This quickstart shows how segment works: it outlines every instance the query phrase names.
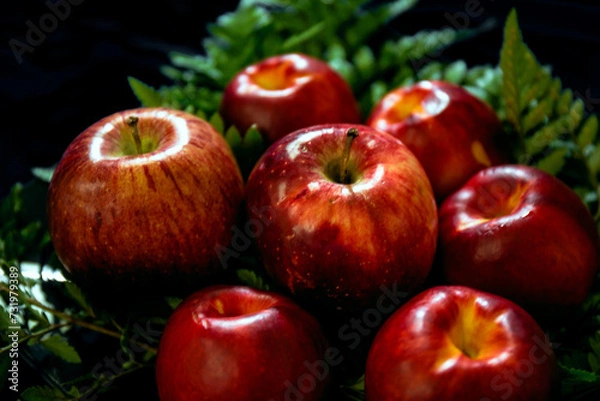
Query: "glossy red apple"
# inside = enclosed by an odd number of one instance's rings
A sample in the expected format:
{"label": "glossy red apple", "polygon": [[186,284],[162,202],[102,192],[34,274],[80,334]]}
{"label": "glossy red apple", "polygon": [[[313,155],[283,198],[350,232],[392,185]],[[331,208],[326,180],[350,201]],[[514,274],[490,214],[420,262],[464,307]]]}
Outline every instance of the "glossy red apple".
{"label": "glossy red apple", "polygon": [[556,307],[576,305],[583,302],[594,280],[599,260],[599,240],[594,221],[589,211],[577,195],[557,178],[537,169],[521,165],[505,165],[486,169],[476,174],[458,191],[447,199],[440,207],[440,247],[444,271],[450,283],[469,286],[501,295],[517,302],[524,306],[554,312]]}
{"label": "glossy red apple", "polygon": [[169,283],[166,279],[180,274],[185,277],[210,275],[221,269],[215,246],[229,246],[234,221],[243,197],[243,182],[236,162],[226,142],[207,122],[184,112],[160,108],[142,108],[119,112],[102,119],[77,136],[64,152],[50,183],[47,205],[50,235],[57,255],[68,271],[85,283],[96,288],[108,284],[112,290],[120,284],[127,290],[129,285],[158,281],[160,285]]}
{"label": "glossy red apple", "polygon": [[343,78],[325,62],[303,54],[292,53],[271,57],[249,66],[237,74],[227,86],[223,94],[220,110],[225,120],[236,126],[242,135],[255,123],[268,142],[272,142],[295,130],[317,124],[334,123],[359,123],[361,118],[355,98],[350,88]]}
{"label": "glossy red apple", "polygon": [[272,145],[257,164],[249,177],[246,188],[247,207],[251,219],[268,219],[269,223],[256,239],[265,267],[275,280],[298,297],[349,310],[371,303],[381,293],[380,286],[397,286],[399,291],[412,291],[422,284],[431,268],[437,241],[437,210],[430,184],[419,162],[403,143],[392,136],[363,125],[334,124],[314,126],[289,134]]}
{"label": "glossy red apple", "polygon": [[497,135],[501,130],[501,123],[493,109],[488,105],[458,85],[440,81],[422,81],[410,86],[398,88],[388,93],[376,104],[366,124],[389,133],[401,140],[411,149],[423,166],[430,180],[437,199],[442,200],[456,190],[478,171],[484,168],[508,162],[507,156],[496,143]]}
{"label": "glossy red apple", "polygon": [[495,295],[460,286],[442,286],[431,288],[415,296],[393,314],[377,334],[370,349],[366,367],[365,384],[367,401],[488,401],[492,400],[515,401],[541,401],[549,399],[555,371],[555,359],[552,347],[541,328],[531,316],[515,303]]}
{"label": "glossy red apple", "polygon": [[161,401],[251,401],[258,400],[271,401],[292,400],[319,401],[329,380],[329,366],[325,363],[326,341],[316,320],[290,300],[278,294],[261,291],[246,287],[226,286],[208,287],[192,295],[178,306],[169,319],[160,342],[156,365],[156,378]]}

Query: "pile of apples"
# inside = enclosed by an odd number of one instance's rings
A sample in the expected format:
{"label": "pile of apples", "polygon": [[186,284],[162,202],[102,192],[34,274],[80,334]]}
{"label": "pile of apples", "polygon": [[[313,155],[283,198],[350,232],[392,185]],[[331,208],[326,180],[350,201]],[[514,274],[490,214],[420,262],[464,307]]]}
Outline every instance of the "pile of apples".
{"label": "pile of apples", "polygon": [[[553,349],[538,322],[583,303],[596,275],[600,243],[593,218],[578,196],[557,178],[531,167],[512,164],[506,150],[498,141],[503,127],[491,107],[457,85],[430,80],[391,91],[379,101],[364,124],[349,86],[328,64],[302,54],[287,54],[266,59],[241,71],[224,90],[221,111],[224,120],[242,132],[255,125],[269,145],[244,184],[237,162],[224,138],[208,123],[185,112],[161,108],[142,108],[120,112],[102,119],[80,134],[66,150],[51,180],[48,201],[50,233],[57,254],[67,271],[83,286],[107,292],[137,288],[155,294],[174,284],[200,284],[172,313],[161,340],[156,365],[157,390],[162,401],[205,400],[324,400],[333,371],[343,358],[335,339],[323,332],[323,316],[362,316],[366,325],[377,332],[365,361],[366,400],[548,400],[556,371]],[[229,263],[253,245],[266,271],[279,287],[271,292],[230,284],[202,285],[219,281]],[[441,284],[430,278],[442,275]],[[318,317],[308,311],[322,309]],[[382,316],[390,316],[380,329]]]}

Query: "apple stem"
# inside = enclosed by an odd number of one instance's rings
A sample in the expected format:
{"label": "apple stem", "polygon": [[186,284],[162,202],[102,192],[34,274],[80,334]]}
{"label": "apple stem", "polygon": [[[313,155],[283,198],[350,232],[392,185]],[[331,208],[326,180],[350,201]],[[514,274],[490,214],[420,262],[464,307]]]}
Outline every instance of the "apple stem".
{"label": "apple stem", "polygon": [[142,147],[141,140],[139,135],[138,124],[139,119],[137,116],[133,115],[128,117],[126,122],[131,128],[132,126],[132,134],[136,148],[137,154],[142,154]]}
{"label": "apple stem", "polygon": [[350,156],[350,150],[352,143],[356,137],[360,134],[356,128],[353,127],[348,129],[346,136],[346,140],[341,159],[340,172],[340,183],[346,183],[348,176],[348,163]]}

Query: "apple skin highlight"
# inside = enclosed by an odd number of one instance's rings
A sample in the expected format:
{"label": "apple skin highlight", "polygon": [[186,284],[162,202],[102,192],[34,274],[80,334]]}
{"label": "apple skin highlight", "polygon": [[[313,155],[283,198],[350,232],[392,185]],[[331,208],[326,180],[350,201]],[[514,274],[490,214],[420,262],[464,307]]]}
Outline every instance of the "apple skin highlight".
{"label": "apple skin highlight", "polygon": [[237,74],[229,83],[224,91],[220,109],[224,119],[236,127],[243,136],[254,123],[268,143],[272,143],[290,132],[313,125],[329,123],[360,123],[361,117],[357,102],[351,89],[344,79],[324,61],[300,53],[292,53],[270,57],[249,66]]}
{"label": "apple skin highlight", "polygon": [[557,178],[536,168],[520,165],[503,165],[482,170],[471,178],[465,185],[442,204],[439,211],[441,265],[450,284],[464,285],[497,294],[515,301],[538,317],[560,316],[571,307],[581,304],[585,299],[594,281],[600,258],[600,242],[594,220],[589,210],[576,193]]}
{"label": "apple skin highlight", "polygon": [[397,137],[412,151],[423,166],[429,178],[438,202],[442,201],[461,186],[474,174],[481,169],[496,165],[507,163],[509,159],[508,154],[499,142],[499,136],[502,132],[502,125],[494,110],[487,104],[460,86],[448,82],[438,81],[421,81],[412,85],[395,89],[387,93],[374,107],[367,121],[368,125]]}
{"label": "apple skin highlight", "polygon": [[178,306],[169,319],[159,346],[156,367],[156,378],[161,401],[238,401],[302,399],[306,401],[317,401],[321,399],[330,380],[330,368],[327,364],[327,342],[317,321],[293,302],[282,295],[239,286],[212,286],[197,292],[187,298]]}
{"label": "apple skin highlight", "polygon": [[[245,189],[249,217],[258,219],[257,210],[269,208],[269,226],[256,240],[268,273],[281,285],[297,297],[320,304],[356,311],[373,302],[380,295],[382,286],[396,286],[401,291],[413,291],[423,283],[431,268],[437,241],[437,210],[431,187],[423,169],[414,156],[399,140],[387,134],[362,125],[334,124],[314,126],[294,132],[277,141],[263,156],[250,175]],[[332,165],[338,164],[346,142],[348,129],[357,129],[359,134],[352,143],[347,166],[352,183],[338,183],[331,173]]]}
{"label": "apple skin highlight", "polygon": [[[50,184],[47,203],[50,235],[57,255],[66,268],[81,284],[94,287],[105,285],[114,290],[120,289],[128,291],[130,286],[143,288],[150,283],[152,288],[169,284],[169,279],[185,281],[194,277],[205,277],[217,274],[221,268],[214,248],[217,244],[228,245],[231,239],[231,230],[243,198],[243,183],[238,166],[226,142],[207,122],[185,112],[159,108],[141,108],[116,113],[97,122],[76,137],[66,150],[55,171]],[[137,126],[143,153],[137,154],[128,119],[137,115]]]}
{"label": "apple skin highlight", "polygon": [[461,286],[440,286],[428,289],[412,298],[391,316],[376,335],[368,356],[365,381],[366,401],[479,401],[483,400],[530,401],[546,401],[550,399],[552,381],[556,376],[556,362],[552,347],[543,331],[533,318],[517,304],[498,296]]}

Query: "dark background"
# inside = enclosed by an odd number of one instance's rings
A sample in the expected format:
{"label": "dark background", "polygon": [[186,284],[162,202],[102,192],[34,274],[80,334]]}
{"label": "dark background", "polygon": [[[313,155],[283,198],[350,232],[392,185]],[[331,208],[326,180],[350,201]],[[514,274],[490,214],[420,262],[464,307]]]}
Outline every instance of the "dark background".
{"label": "dark background", "polygon": [[[73,138],[98,119],[117,111],[139,106],[129,87],[126,77],[134,76],[155,87],[171,83],[159,71],[159,67],[169,63],[168,52],[174,50],[192,53],[202,53],[202,38],[207,35],[206,24],[224,12],[234,9],[238,1],[227,0],[207,1],[182,0],[153,2],[136,0],[74,0],[68,16],[30,53],[23,54],[23,63],[18,63],[9,46],[11,38],[24,42],[28,29],[27,20],[39,27],[39,19],[50,12],[45,0],[17,0],[3,3],[0,9],[1,34],[0,51],[0,107],[2,119],[0,127],[0,197],[6,195],[13,183],[31,180],[31,167],[53,165]],[[517,7],[524,38],[542,63],[553,65],[555,75],[562,78],[564,86],[572,88],[575,94],[583,98],[589,111],[598,111],[600,104],[600,7],[591,1],[550,1],[520,0]],[[385,32],[392,36],[428,28],[437,29],[449,25],[474,27],[489,19],[495,19],[497,24],[495,28],[475,38],[452,47],[444,53],[448,59],[463,58],[471,65],[486,63],[497,64],[502,40],[502,25],[509,10],[516,2],[497,0],[479,0],[479,7],[484,11],[478,18],[463,19],[467,5],[474,4],[474,0],[424,1],[412,11],[387,27]]]}
{"label": "dark background", "polygon": [[[120,110],[139,106],[128,86],[126,76],[134,76],[156,87],[171,82],[159,72],[159,67],[168,63],[168,51],[175,50],[194,53],[202,53],[201,39],[207,35],[206,25],[222,13],[234,9],[238,1],[222,0],[217,2],[185,0],[152,2],[135,0],[118,2],[113,0],[73,0],[69,14],[32,52],[23,54],[23,62],[19,64],[9,46],[11,38],[24,42],[29,20],[38,27],[41,17],[50,12],[45,0],[25,0],[3,3],[0,15],[2,30],[0,76],[2,122],[0,146],[0,198],[8,193],[10,186],[17,181],[25,182],[31,179],[30,168],[36,166],[49,166],[57,162],[69,142],[84,129],[100,118]],[[600,7],[589,1],[547,1],[521,0],[517,6],[525,40],[542,62],[553,65],[555,74],[562,78],[564,86],[572,88],[576,95],[583,96],[589,111],[600,106],[600,83],[597,74],[600,70]],[[439,28],[450,25],[476,27],[485,19],[496,19],[497,27],[471,40],[456,45],[443,54],[450,58],[462,57],[471,65],[483,63],[497,64],[502,38],[502,24],[510,8],[515,2],[496,0],[478,0],[479,8],[483,10],[480,17],[464,19],[466,8],[476,4],[476,0],[421,1],[415,10],[397,20],[386,29],[391,36],[414,32],[423,28]]]}

